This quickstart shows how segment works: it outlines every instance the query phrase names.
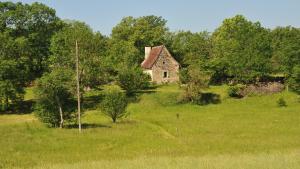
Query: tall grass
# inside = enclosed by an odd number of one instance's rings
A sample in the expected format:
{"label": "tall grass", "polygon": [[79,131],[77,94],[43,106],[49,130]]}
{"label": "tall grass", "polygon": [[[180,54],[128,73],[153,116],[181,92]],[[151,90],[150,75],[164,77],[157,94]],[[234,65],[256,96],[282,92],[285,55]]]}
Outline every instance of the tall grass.
{"label": "tall grass", "polygon": [[[129,105],[128,110],[131,114],[128,118],[114,125],[97,110],[86,111],[83,118],[84,128],[83,133],[79,134],[77,128],[59,129],[48,128],[35,119],[32,114],[18,115],[0,115],[0,168],[105,168],[218,168],[300,168],[299,160],[300,140],[300,105],[295,94],[287,92],[272,95],[256,96],[240,99],[233,99],[226,96],[226,86],[212,86],[208,92],[213,92],[221,95],[221,103],[203,106],[176,103],[176,97],[180,91],[176,85],[161,86],[153,92],[142,93],[140,100]],[[289,106],[281,108],[277,106],[276,100],[283,96]]]}
{"label": "tall grass", "polygon": [[90,161],[86,161],[73,164],[62,164],[46,165],[38,167],[36,169],[40,168],[49,169],[70,169],[68,168],[77,169],[85,168],[102,169],[195,169],[199,168],[204,169],[265,169],[298,169],[300,164],[300,151],[294,151],[296,152],[285,153],[274,153],[270,154],[268,153],[258,154],[224,155],[209,156],[199,157],[191,157],[187,156],[181,157],[164,157],[166,156],[148,157],[144,156],[133,159],[121,160],[110,160]]}

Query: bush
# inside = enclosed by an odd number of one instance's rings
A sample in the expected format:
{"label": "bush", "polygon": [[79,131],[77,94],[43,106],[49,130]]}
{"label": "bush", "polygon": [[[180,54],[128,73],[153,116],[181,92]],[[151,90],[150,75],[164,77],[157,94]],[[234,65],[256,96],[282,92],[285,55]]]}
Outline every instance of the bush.
{"label": "bush", "polygon": [[229,86],[228,90],[227,91],[227,92],[230,97],[234,97],[239,98],[243,97],[241,93],[241,92],[244,87],[243,85],[238,85],[240,84],[237,85]]}
{"label": "bush", "polygon": [[277,105],[280,107],[286,107],[287,105],[285,100],[283,99],[285,98],[280,97],[277,101]]}
{"label": "bush", "polygon": [[193,103],[198,104],[198,102],[200,103],[202,91],[202,88],[196,85],[192,84],[187,84],[189,85],[185,86],[184,92],[180,95],[179,96],[177,101],[180,103],[186,103],[190,102]]}
{"label": "bush", "polygon": [[110,88],[105,92],[104,97],[101,103],[100,108],[103,114],[111,118],[114,123],[116,122],[116,120],[126,116],[127,115],[126,110],[127,104],[127,100],[125,95],[124,92],[117,88]]}
{"label": "bush", "polygon": [[212,93],[203,92],[202,89],[203,88],[196,85],[188,84],[185,88],[184,92],[179,95],[177,99],[177,102],[180,103],[186,103],[190,102],[194,104],[202,105],[213,104],[217,104],[221,102],[220,95]]}
{"label": "bush", "polygon": [[146,74],[144,74],[142,70],[138,68],[133,68],[129,69],[124,69],[119,72],[117,80],[120,87],[125,90],[127,95],[132,95],[138,91],[146,88],[149,86],[150,76]]}
{"label": "bush", "polygon": [[64,124],[64,121],[68,120],[72,120],[76,118],[75,113],[75,104],[74,97],[73,93],[74,89],[72,85],[75,84],[73,79],[74,75],[72,70],[64,69],[56,69],[49,73],[45,74],[37,81],[37,85],[34,91],[36,98],[35,111],[35,115],[44,123],[48,124],[49,126],[56,127],[60,126],[62,128]]}
{"label": "bush", "polygon": [[184,92],[179,96],[178,101],[179,102],[190,102],[196,104],[202,104],[202,96],[203,90],[209,87],[209,83],[211,76],[211,72],[205,70],[197,64],[191,64],[180,72],[181,73],[180,77],[181,83],[186,83]]}

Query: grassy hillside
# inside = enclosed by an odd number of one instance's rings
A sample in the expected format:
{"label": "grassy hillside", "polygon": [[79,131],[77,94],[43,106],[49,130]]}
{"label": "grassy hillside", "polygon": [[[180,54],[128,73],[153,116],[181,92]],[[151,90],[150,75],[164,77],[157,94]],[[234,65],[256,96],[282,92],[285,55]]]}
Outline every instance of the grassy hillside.
{"label": "grassy hillside", "polygon": [[[128,108],[130,116],[117,124],[113,124],[97,110],[91,110],[85,113],[83,120],[85,128],[80,135],[76,128],[62,129],[50,129],[41,124],[32,114],[14,115],[0,115],[0,148],[0,168],[108,168],[197,168],[300,168],[300,119],[300,105],[295,94],[287,92],[264,96],[257,96],[241,99],[234,99],[226,97],[226,86],[219,86],[211,87],[210,92],[221,94],[221,103],[201,106],[186,104],[176,104],[176,98],[180,91],[176,85],[168,85],[142,94],[139,101],[130,104]],[[283,96],[287,102],[288,106],[283,108],[277,107],[276,101]],[[33,99],[30,89],[25,99]]]}

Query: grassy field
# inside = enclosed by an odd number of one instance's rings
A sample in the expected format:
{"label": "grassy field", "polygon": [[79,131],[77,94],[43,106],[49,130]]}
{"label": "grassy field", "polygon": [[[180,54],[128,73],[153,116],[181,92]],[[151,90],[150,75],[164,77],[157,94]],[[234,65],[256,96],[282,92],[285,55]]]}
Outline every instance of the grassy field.
{"label": "grassy field", "polygon": [[[113,124],[97,110],[88,110],[83,117],[84,129],[80,135],[76,128],[60,129],[53,129],[45,127],[31,114],[0,115],[0,168],[79,168],[117,168],[134,169],[147,168],[151,169],[158,168],[166,169],[199,168],[245,169],[272,168],[278,169],[287,168],[295,169],[300,168],[300,105],[295,94],[288,92],[263,96],[256,96],[240,99],[233,99],[226,96],[226,86],[213,86],[208,90],[221,95],[221,103],[202,106],[187,104],[176,104],[176,98],[180,91],[176,85],[168,85],[156,89],[151,92],[146,92],[142,94],[139,101],[130,104],[128,108],[130,116],[116,124]],[[277,107],[276,101],[280,97],[284,97],[288,106],[283,108]],[[25,100],[33,99],[32,93],[29,89]]]}

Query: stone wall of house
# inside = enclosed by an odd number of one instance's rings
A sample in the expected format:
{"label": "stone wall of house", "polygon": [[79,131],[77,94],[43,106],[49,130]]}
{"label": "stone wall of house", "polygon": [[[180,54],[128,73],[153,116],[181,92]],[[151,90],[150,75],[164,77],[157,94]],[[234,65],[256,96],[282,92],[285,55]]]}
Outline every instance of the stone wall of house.
{"label": "stone wall of house", "polygon": [[[179,64],[169,55],[168,51],[164,48],[156,62],[153,66],[152,69],[152,80],[157,83],[176,82],[180,81],[179,80]],[[164,72],[167,72],[168,77],[165,78],[164,76]]]}

